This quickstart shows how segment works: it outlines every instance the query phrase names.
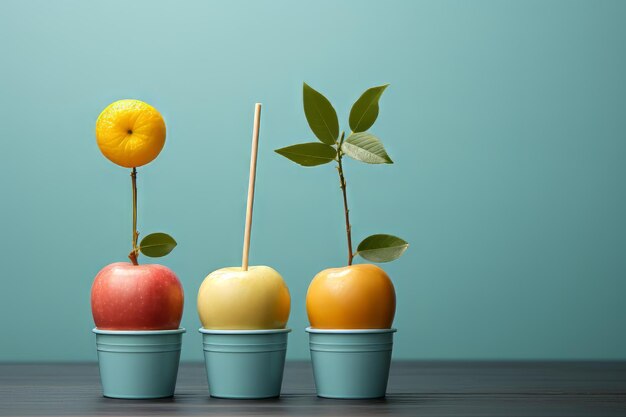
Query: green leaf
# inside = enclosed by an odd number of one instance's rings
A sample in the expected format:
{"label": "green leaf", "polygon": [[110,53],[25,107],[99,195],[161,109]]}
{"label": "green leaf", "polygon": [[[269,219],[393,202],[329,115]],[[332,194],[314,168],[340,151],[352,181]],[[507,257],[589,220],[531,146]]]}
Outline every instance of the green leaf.
{"label": "green leaf", "polygon": [[275,150],[279,154],[303,166],[315,166],[325,164],[332,161],[336,158],[337,152],[332,146],[317,142],[312,142],[308,143],[298,144]]}
{"label": "green leaf", "polygon": [[165,233],[155,233],[145,236],[140,243],[140,252],[149,257],[161,257],[168,254],[176,247],[177,243],[171,236]]}
{"label": "green leaf", "polygon": [[409,245],[407,242],[400,238],[395,236],[384,234],[375,234],[377,235],[372,235],[363,240],[357,247],[357,254],[366,259],[373,262],[387,262],[392,261],[400,257],[405,252]]}
{"label": "green leaf", "polygon": [[343,142],[342,147],[343,153],[356,160],[371,164],[384,164],[382,163],[392,164],[393,162],[386,152],[382,143],[377,137],[367,132],[362,132],[360,133],[353,133]]}
{"label": "green leaf", "polygon": [[307,121],[311,129],[317,138],[322,142],[331,145],[335,143],[339,134],[339,125],[337,115],[335,110],[329,101],[323,95],[304,83],[303,86],[303,98],[304,110]]}
{"label": "green leaf", "polygon": [[373,87],[365,91],[352,107],[349,118],[349,125],[353,132],[364,132],[372,126],[376,120],[379,112],[379,107],[378,103],[382,94],[389,84]]}

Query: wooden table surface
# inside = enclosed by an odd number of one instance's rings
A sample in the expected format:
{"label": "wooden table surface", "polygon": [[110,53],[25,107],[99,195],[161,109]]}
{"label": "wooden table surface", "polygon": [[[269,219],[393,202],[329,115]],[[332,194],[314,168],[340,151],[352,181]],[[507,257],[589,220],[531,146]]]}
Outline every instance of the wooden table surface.
{"label": "wooden table surface", "polygon": [[501,416],[626,416],[626,362],[394,362],[389,382],[388,395],[384,400],[334,400],[317,398],[315,394],[310,364],[306,362],[291,362],[286,365],[283,393],[279,399],[263,400],[233,400],[215,399],[208,396],[203,363],[181,363],[175,398],[159,400],[121,400],[102,398],[100,390],[97,364],[0,364],[0,416],[134,416],[138,415],[163,416],[179,415],[198,416]]}

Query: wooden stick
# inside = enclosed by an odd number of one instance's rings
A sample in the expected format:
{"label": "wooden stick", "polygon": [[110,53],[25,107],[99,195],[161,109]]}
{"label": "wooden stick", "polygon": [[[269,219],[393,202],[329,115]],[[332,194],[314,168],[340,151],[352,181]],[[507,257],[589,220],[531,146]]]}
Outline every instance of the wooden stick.
{"label": "wooden stick", "polygon": [[248,268],[249,252],[251,232],[253,208],[255,184],[258,143],[260,125],[261,103],[256,103],[255,108],[254,122],[251,153],[248,194],[247,199],[246,220],[245,227],[243,253],[242,262],[242,270],[247,272]]}

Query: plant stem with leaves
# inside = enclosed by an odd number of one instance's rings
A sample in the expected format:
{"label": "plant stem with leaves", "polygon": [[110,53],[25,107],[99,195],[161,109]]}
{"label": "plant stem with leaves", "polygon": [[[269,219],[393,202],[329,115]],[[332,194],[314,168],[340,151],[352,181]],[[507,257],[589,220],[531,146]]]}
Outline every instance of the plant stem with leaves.
{"label": "plant stem with leaves", "polygon": [[331,103],[320,93],[304,83],[303,88],[303,100],[305,116],[312,131],[319,141],[298,144],[275,150],[276,152],[298,164],[307,167],[316,166],[336,161],[343,198],[348,250],[348,265],[352,265],[354,257],[358,255],[372,262],[388,262],[396,259],[402,255],[408,247],[408,243],[399,237],[386,234],[375,234],[364,239],[357,247],[356,253],[352,247],[352,228],[350,223],[345,176],[343,165],[343,156],[346,155],[355,160],[369,164],[393,164],[382,143],[377,137],[367,131],[376,121],[379,111],[379,99],[388,85],[373,87],[364,92],[351,108],[349,119],[349,124],[352,131],[346,139],[344,130],[339,136],[339,123],[336,112]]}

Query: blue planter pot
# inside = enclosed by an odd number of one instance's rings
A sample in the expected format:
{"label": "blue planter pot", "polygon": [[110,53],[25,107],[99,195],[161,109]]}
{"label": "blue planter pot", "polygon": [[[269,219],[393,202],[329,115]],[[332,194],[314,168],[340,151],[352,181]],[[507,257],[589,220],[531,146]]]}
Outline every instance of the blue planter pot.
{"label": "blue planter pot", "polygon": [[150,331],[122,331],[100,330],[95,327],[96,341],[103,394],[106,397],[130,399],[143,399],[169,397],[174,395],[179,363],[182,337],[186,329]]}
{"label": "blue planter pot", "polygon": [[210,395],[214,397],[236,399],[254,399],[278,397],[281,389],[287,344],[287,336],[291,329],[251,330],[212,330],[201,328],[206,369]]}
{"label": "blue planter pot", "polygon": [[310,327],[306,329],[309,334],[311,357],[316,388],[318,396],[328,398],[351,399],[378,398],[385,397],[393,346],[393,335],[397,329],[369,329],[345,330],[315,329]]}

